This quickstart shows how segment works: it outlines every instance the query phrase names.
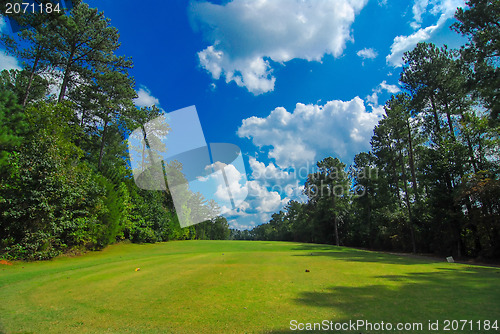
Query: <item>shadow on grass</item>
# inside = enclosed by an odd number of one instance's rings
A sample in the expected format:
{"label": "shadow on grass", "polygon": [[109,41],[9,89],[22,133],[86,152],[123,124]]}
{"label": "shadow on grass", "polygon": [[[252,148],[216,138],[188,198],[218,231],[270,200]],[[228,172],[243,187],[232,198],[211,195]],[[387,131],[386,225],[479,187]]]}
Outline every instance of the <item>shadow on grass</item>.
{"label": "shadow on grass", "polygon": [[[359,328],[355,331],[326,331],[331,333],[450,333],[450,330],[444,332],[444,319],[455,320],[465,319],[474,321],[488,319],[492,321],[500,319],[500,270],[489,268],[471,268],[455,269],[444,268],[436,272],[417,272],[399,275],[385,275],[373,277],[377,284],[354,287],[342,286],[331,286],[319,291],[305,291],[300,293],[293,302],[310,307],[313,310],[319,308],[331,309],[331,314],[340,314],[335,319],[318,319],[313,312],[302,315],[298,319],[292,318],[301,323],[320,323],[325,320],[335,323],[348,323],[349,321],[366,320],[373,323],[388,322],[396,326],[397,323],[421,323],[423,327],[419,331],[375,330],[368,330],[364,328]],[[434,321],[439,320],[440,331],[428,331],[429,320]],[[285,333],[298,332],[292,331],[288,322],[283,329],[268,331],[264,333]],[[491,331],[479,331],[476,327],[463,333],[491,333]],[[313,333],[317,331],[302,330],[301,332]]]}
{"label": "shadow on grass", "polygon": [[373,251],[368,251],[336,246],[324,245],[304,244],[299,247],[293,248],[293,250],[300,251],[306,251],[307,253],[292,255],[295,256],[327,256],[332,257],[338,260],[352,261],[355,262],[372,262],[389,264],[406,265],[437,263],[446,262],[443,260],[413,256],[409,254],[404,256],[400,256],[395,254],[384,253]]}

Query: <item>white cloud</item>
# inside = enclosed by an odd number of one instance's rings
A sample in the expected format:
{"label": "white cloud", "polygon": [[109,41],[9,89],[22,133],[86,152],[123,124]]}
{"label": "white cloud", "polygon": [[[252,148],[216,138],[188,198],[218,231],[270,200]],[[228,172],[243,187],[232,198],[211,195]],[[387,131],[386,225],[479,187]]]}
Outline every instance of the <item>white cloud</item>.
{"label": "white cloud", "polygon": [[372,48],[365,48],[363,49],[358,51],[357,54],[360,57],[364,59],[375,59],[378,55],[378,53]]}
{"label": "white cloud", "polygon": [[252,178],[267,186],[282,185],[286,185],[291,181],[295,180],[295,174],[290,171],[284,170],[278,167],[272,162],[267,166],[262,162],[258,161],[255,157],[250,157],[249,162],[250,167],[252,170]]}
{"label": "white cloud", "polygon": [[2,51],[0,51],[0,71],[14,69],[21,70],[21,68],[16,58],[13,57],[8,55]]}
{"label": "white cloud", "polygon": [[[20,70],[21,70],[21,68],[16,58],[13,57],[7,54],[2,50],[0,50],[0,71],[13,69]],[[0,15],[0,33],[6,33],[7,28],[7,24],[4,17]]]}
{"label": "white cloud", "polygon": [[256,181],[248,181],[250,200],[250,205],[259,213],[267,213],[271,214],[277,211],[289,201],[288,197],[283,199],[278,191],[269,191],[267,188]]}
{"label": "white cloud", "polygon": [[232,220],[228,220],[228,224],[229,224],[231,228],[239,230],[250,230],[257,225],[256,223],[252,221],[247,224],[243,224],[239,222],[239,221],[235,219],[230,219]]}
{"label": "white cloud", "polygon": [[[302,194],[304,188],[296,177],[296,174],[282,169],[277,166],[273,163],[265,164],[252,157],[249,162],[252,172],[251,176],[252,180],[245,182],[240,181],[245,178],[239,173],[237,169],[227,165],[225,169],[230,190],[233,197],[237,197],[242,194],[246,197],[244,201],[238,204],[238,208],[232,209],[222,206],[222,211],[230,223],[231,227],[240,229],[251,228],[259,224],[268,222],[272,214],[280,210],[292,199],[300,201],[304,201],[306,197]],[[216,198],[227,202],[228,198],[228,192],[221,188],[218,188],[215,194]]]}
{"label": "white cloud", "polygon": [[150,107],[153,105],[159,106],[159,101],[156,97],[152,96],[150,90],[144,86],[141,86],[137,92],[138,96],[135,100],[134,98],[134,104],[138,107]]}
{"label": "white cloud", "polygon": [[369,105],[373,108],[379,107],[378,106],[378,95],[384,91],[386,91],[391,94],[395,94],[399,92],[400,92],[400,88],[397,85],[389,84],[384,79],[377,87],[372,90],[372,94],[367,96],[366,99]]}
{"label": "white cloud", "polygon": [[[240,173],[236,167],[231,164],[221,168],[215,168],[218,170],[224,170],[225,176],[228,184],[229,192],[227,189],[225,184],[219,184],[217,189],[215,193],[216,198],[227,202],[230,201],[229,194],[230,192],[233,199],[244,199],[248,193],[247,186],[245,183],[246,178],[244,174]],[[217,174],[210,174],[215,177]]]}
{"label": "white cloud", "polygon": [[226,211],[224,215],[231,221],[235,221],[246,226],[253,226],[268,222],[272,214],[280,210],[289,202],[290,198],[274,190],[270,190],[259,182],[255,180],[248,180],[245,185],[241,187],[243,191],[248,191],[248,195],[244,201],[238,205],[238,209]]}
{"label": "white cloud", "polygon": [[[295,187],[292,183],[292,177],[287,172],[284,178],[282,172],[273,164],[266,166],[262,163],[258,162],[255,158],[251,158],[250,164],[253,171],[252,175],[259,178],[252,180],[247,180],[245,175],[239,172],[237,168],[232,165],[227,165],[217,166],[217,170],[224,168],[229,190],[228,192],[225,184],[219,184],[214,194],[214,198],[221,206],[221,213],[229,219],[232,227],[241,226],[248,226],[267,222],[273,213],[283,208],[292,197],[297,199],[301,197],[301,188],[296,180]],[[229,192],[234,199],[242,199],[233,210],[230,206],[229,201]],[[204,178],[199,178],[200,181],[207,181],[219,178],[215,174],[211,174]],[[284,184],[288,181],[291,184]]]}
{"label": "white cloud", "polygon": [[414,22],[410,23],[411,26],[415,29],[421,28],[420,27],[422,20],[422,15],[426,10],[427,7],[429,3],[429,0],[415,0],[412,10],[414,19]]}
{"label": "white cloud", "polygon": [[412,49],[420,42],[426,41],[430,38],[432,34],[439,26],[437,25],[433,25],[424,29],[420,29],[416,32],[408,36],[396,36],[391,47],[391,53],[386,56],[386,62],[395,67],[401,67],[403,62],[402,58],[404,53]]}
{"label": "white cloud", "polygon": [[409,24],[416,29],[420,28],[420,26],[423,20],[423,15],[430,14],[436,16],[444,16],[446,19],[454,16],[455,12],[458,7],[462,7],[466,4],[464,0],[415,0],[414,4],[412,8],[413,17],[414,21]]}
{"label": "white cloud", "polygon": [[[444,26],[447,20],[453,17],[457,7],[465,7],[465,0],[416,0],[412,8],[414,19],[415,20],[409,24],[415,29],[420,29],[407,36],[402,35],[395,37],[392,45],[391,46],[391,53],[386,56],[386,62],[394,67],[398,67],[402,66],[402,57],[405,52],[411,50],[419,43],[430,39],[438,29]],[[420,28],[423,16],[423,15],[430,14],[434,16],[440,16],[436,24],[425,27],[427,28]]]}
{"label": "white cloud", "polygon": [[388,92],[392,94],[396,94],[396,93],[400,92],[400,88],[398,86],[390,84],[387,84],[387,82],[385,80],[381,82],[379,86],[382,90],[386,90]]}
{"label": "white cloud", "polygon": [[[43,78],[49,82],[49,88],[48,95],[52,95],[56,97],[58,97],[60,90],[62,82],[62,79],[63,75],[61,71],[56,71],[52,72],[47,72],[39,74],[43,77]],[[77,77],[77,82],[82,79],[78,77]]]}
{"label": "white cloud", "polygon": [[274,109],[266,118],[252,117],[243,120],[241,125],[237,132],[239,136],[251,139],[256,146],[261,147],[269,146],[269,158],[274,159],[279,167],[286,168],[293,166],[297,168],[306,164],[314,163],[318,160],[328,156],[337,156],[345,160],[351,159],[355,153],[369,148],[369,141],[374,127],[383,113],[378,109],[373,112],[367,112],[364,103],[358,96],[346,102],[338,100],[327,102],[324,106],[298,103],[292,113],[281,107]]}
{"label": "white cloud", "polygon": [[266,167],[265,163],[259,161],[255,158],[251,157],[249,160],[249,164],[252,171],[251,177],[261,185],[276,192],[289,199],[297,200],[301,201],[306,199],[302,193],[304,187],[300,184],[304,182],[299,179],[304,179],[309,173],[313,172],[315,165],[313,164],[294,169],[292,168],[285,170],[271,162]]}
{"label": "white cloud", "polygon": [[378,104],[378,93],[379,95],[380,91],[375,90],[374,89],[372,94],[367,96],[366,99],[367,102],[372,105],[377,106]]}
{"label": "white cloud", "polygon": [[352,40],[350,26],[354,22],[355,16],[364,6],[368,0],[304,0],[300,1],[280,0],[271,1],[257,0],[234,0],[224,5],[218,5],[206,2],[191,2],[190,13],[192,24],[195,29],[201,29],[205,37],[211,45],[198,53],[200,65],[211,74],[214,79],[224,77],[226,82],[234,81],[238,86],[246,88],[255,95],[273,91],[276,79],[273,75],[272,62],[284,63],[295,58],[304,59],[308,61],[320,61],[325,54],[340,56],[345,48],[346,42]]}

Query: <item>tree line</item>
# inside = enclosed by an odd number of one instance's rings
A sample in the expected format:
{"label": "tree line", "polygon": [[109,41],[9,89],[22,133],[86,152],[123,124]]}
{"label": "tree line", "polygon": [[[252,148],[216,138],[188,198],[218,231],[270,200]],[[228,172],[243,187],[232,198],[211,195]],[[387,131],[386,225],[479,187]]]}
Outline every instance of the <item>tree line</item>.
{"label": "tree line", "polygon": [[385,114],[374,129],[370,151],[357,154],[349,169],[337,158],[328,157],[317,163],[317,171],[309,175],[304,185],[307,203],[292,201],[280,212],[273,214],[270,221],[249,231],[231,231],[234,239],[285,240],[355,246],[378,249],[444,254],[465,257],[500,258],[500,179],[499,99],[500,73],[498,68],[500,57],[500,1],[469,0],[465,9],[459,8],[455,16],[457,20],[450,28],[466,37],[468,42],[458,50],[450,50],[445,46],[440,48],[431,43],[420,43],[411,51],[405,53],[400,80],[403,91],[392,96],[384,106]]}
{"label": "tree line", "polygon": [[0,256],[15,259],[39,260],[51,258],[63,252],[100,249],[115,241],[149,242],[191,239],[226,239],[230,233],[226,218],[220,217],[186,228],[180,228],[171,197],[165,192],[141,190],[135,185],[128,160],[126,140],[131,131],[160,115],[160,110],[154,106],[140,109],[134,106],[133,100],[136,96],[134,79],[127,73],[133,66],[132,59],[117,54],[120,44],[118,31],[102,13],[81,1],[73,1],[73,8],[63,13],[35,13],[10,16],[24,28],[13,37],[3,34],[1,41],[7,52],[22,62],[22,69],[0,72]]}

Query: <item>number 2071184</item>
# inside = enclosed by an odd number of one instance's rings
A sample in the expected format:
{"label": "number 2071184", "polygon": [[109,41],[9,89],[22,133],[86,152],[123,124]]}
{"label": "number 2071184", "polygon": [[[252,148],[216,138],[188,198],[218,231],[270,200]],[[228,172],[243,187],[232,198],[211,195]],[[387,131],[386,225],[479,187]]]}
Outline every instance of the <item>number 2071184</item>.
{"label": "number 2071184", "polygon": [[59,14],[61,11],[59,3],[55,4],[50,2],[42,3],[20,3],[17,2],[13,3],[5,3],[5,14],[26,14],[45,13],[49,14],[54,12]]}

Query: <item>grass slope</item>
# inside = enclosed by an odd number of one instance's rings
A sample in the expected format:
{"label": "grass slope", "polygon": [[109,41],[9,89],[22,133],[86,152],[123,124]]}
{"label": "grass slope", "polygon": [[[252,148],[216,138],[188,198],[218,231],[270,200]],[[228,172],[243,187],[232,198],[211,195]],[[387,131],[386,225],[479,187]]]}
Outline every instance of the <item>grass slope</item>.
{"label": "grass slope", "polygon": [[[302,323],[330,320],[337,322],[364,319],[374,322],[422,322],[426,330],[429,320],[459,320],[500,319],[500,269],[446,263],[332,246],[277,242],[213,241],[179,241],[157,244],[120,244],[78,257],[61,257],[51,261],[30,263],[17,262],[10,266],[0,265],[0,332],[15,333],[290,333],[290,321],[294,319]],[[355,333],[383,333],[387,331],[360,331]],[[475,327],[474,331],[466,330],[462,333],[482,333]],[[429,333],[424,329],[413,333]],[[394,331],[389,333],[410,333]]]}

